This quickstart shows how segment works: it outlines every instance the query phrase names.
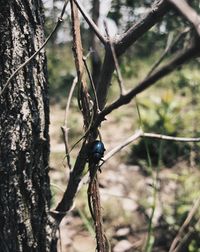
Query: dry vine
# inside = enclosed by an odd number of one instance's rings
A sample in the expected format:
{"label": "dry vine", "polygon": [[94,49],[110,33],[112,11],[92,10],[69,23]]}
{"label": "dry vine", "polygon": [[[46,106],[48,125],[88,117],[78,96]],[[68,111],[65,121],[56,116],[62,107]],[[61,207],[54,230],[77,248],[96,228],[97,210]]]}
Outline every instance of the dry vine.
{"label": "dry vine", "polygon": [[[143,80],[134,88],[127,92],[124,91],[123,82],[120,71],[118,61],[119,56],[123,54],[127,49],[155,24],[170,10],[171,6],[168,2],[163,0],[159,1],[155,1],[148,13],[144,16],[125,33],[120,36],[118,40],[112,40],[107,32],[107,39],[102,35],[98,28],[77,0],[71,0],[72,16],[72,27],[74,39],[74,55],[80,88],[79,103],[83,115],[85,128],[87,133],[83,136],[84,141],[76,160],[75,167],[71,170],[68,185],[61,201],[56,208],[57,216],[55,217],[58,223],[59,223],[66,212],[70,210],[79,185],[81,181],[83,172],[85,165],[88,160],[87,149],[88,145],[98,137],[98,128],[105,119],[106,115],[110,114],[114,110],[130,102],[138,94],[142,92],[162,78],[172,72],[180,66],[198,55],[199,49],[199,43],[195,37],[192,43],[185,48],[181,50],[167,63],[158,69],[157,68],[168,52],[179,40],[183,38],[188,29],[184,30],[173,42],[167,46],[163,54],[150,71],[147,77]],[[94,85],[86,60],[83,56],[80,32],[80,26],[77,12],[78,8],[91,29],[96,35],[105,47],[105,57],[101,72],[101,78],[99,82]],[[102,224],[101,207],[97,178],[96,173],[98,168],[93,163],[89,164],[90,180],[88,190],[88,200],[92,217],[95,223],[97,243],[97,250],[103,252],[108,251],[107,240],[104,235]],[[140,137],[144,137],[161,139],[173,141],[190,141],[194,142],[200,140],[199,138],[172,137],[153,133],[149,133],[139,130],[124,142],[105,155],[104,162],[106,161],[123,148]],[[118,99],[105,108],[105,103],[110,82],[114,69],[116,69],[120,88],[120,95]],[[84,65],[95,94],[95,101],[92,100],[88,92],[84,72]],[[193,19],[189,18],[182,9],[182,12],[197,29],[197,25]],[[175,4],[177,8],[181,8],[180,5]]]}

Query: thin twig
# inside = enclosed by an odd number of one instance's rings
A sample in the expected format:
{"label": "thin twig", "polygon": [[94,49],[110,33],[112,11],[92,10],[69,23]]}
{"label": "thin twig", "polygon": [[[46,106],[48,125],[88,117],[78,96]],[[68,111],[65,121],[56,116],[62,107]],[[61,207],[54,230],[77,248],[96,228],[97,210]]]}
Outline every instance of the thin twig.
{"label": "thin twig", "polygon": [[119,145],[114,148],[105,155],[103,159],[103,163],[105,162],[117,153],[122,149],[131,143],[137,140],[137,139],[141,137],[142,131],[143,130],[139,130],[131,136]]}
{"label": "thin twig", "polygon": [[94,116],[94,112],[92,112],[91,118],[87,129],[85,131],[84,135],[79,139],[75,142],[69,150],[69,153],[71,153],[71,152],[75,147],[78,143],[80,143],[85,137],[86,139],[89,134],[91,129],[91,127],[93,123]]}
{"label": "thin twig", "polygon": [[72,98],[73,93],[75,88],[78,81],[78,79],[79,78],[75,77],[72,84],[69,94],[66,107],[65,113],[65,117],[64,124],[61,128],[61,129],[63,133],[65,148],[67,160],[68,165],[71,170],[72,167],[70,159],[69,145],[68,138],[68,130],[69,132],[68,124],[68,120],[69,110]]}
{"label": "thin twig", "polygon": [[122,149],[131,143],[135,141],[141,137],[146,138],[151,138],[161,140],[173,141],[184,142],[200,142],[200,137],[198,138],[179,137],[177,137],[165,135],[153,133],[147,133],[142,131],[142,129],[141,129],[137,131],[131,136],[123,142],[114,148],[105,155],[103,159],[103,163],[104,163],[113,156],[117,153]]}
{"label": "thin twig", "polygon": [[[182,251],[179,249],[181,249],[183,245],[188,239],[193,232],[195,232],[195,228],[191,226],[190,225],[190,230],[186,233],[180,241],[179,243],[173,252],[175,252]],[[199,225],[200,223],[200,217],[196,224],[197,225]]]}
{"label": "thin twig", "polygon": [[101,33],[98,27],[97,26],[90,17],[85,10],[80,4],[77,0],[73,0],[76,5],[86,21],[90,27],[94,32],[101,42],[105,45],[107,44],[107,42],[103,35]]}
{"label": "thin twig", "polygon": [[150,76],[161,63],[164,59],[167,54],[171,48],[173,36],[172,33],[169,33],[167,41],[166,46],[163,52],[159,58],[153,65],[151,69],[149,71],[147,75],[147,77]]}
{"label": "thin twig", "polygon": [[86,149],[87,151],[85,140],[82,145],[82,147],[78,155],[73,169],[71,170],[67,187],[61,200],[57,206],[55,210],[55,214],[56,212],[58,216],[55,217],[56,221],[59,223],[67,212],[72,208],[75,196],[78,190],[80,182],[81,182],[82,178],[82,173],[83,173],[86,162]]}
{"label": "thin twig", "polygon": [[180,40],[184,35],[190,31],[190,29],[188,26],[187,28],[182,31],[182,32],[178,34],[176,38],[175,38],[173,43],[172,38],[172,36],[170,36],[170,33],[167,41],[166,47],[164,51],[161,55],[160,57],[155,63],[150,70],[147,75],[147,77],[150,76],[161,63],[164,59],[170,50],[172,50],[173,47],[174,49],[174,47]]}
{"label": "thin twig", "polygon": [[83,61],[88,75],[91,85],[92,89],[94,94],[95,100],[97,111],[98,114],[100,111],[98,102],[96,90],[92,76],[88,67],[86,59],[87,59],[87,57],[83,57]]}
{"label": "thin twig", "polygon": [[107,37],[108,37],[108,39],[111,51],[114,61],[116,71],[117,75],[118,82],[120,90],[120,96],[122,96],[126,93],[123,80],[120,69],[116,54],[115,50],[111,37],[110,37],[107,25],[107,24],[104,20],[104,25]]}
{"label": "thin twig", "polygon": [[76,76],[73,81],[69,94],[67,101],[67,107],[66,105],[65,116],[64,125],[67,129],[68,122],[68,118],[70,106],[74,90],[78,81],[78,80],[77,76]]}
{"label": "thin twig", "polygon": [[166,0],[169,2],[173,4],[181,13],[194,27],[195,28],[198,35],[200,36],[200,17],[196,11],[184,0]]}
{"label": "thin twig", "polygon": [[145,137],[150,138],[162,140],[172,141],[185,142],[200,142],[200,137],[196,138],[180,137],[175,137],[166,135],[151,133],[143,133],[142,132],[141,137]]}
{"label": "thin twig", "polygon": [[56,31],[62,22],[63,20],[63,16],[67,5],[69,1],[70,0],[65,0],[65,1],[60,17],[59,17],[57,22],[55,26],[50,34],[39,49],[30,57],[13,72],[7,81],[0,93],[0,95],[1,97],[12,80],[20,70],[26,66],[31,60],[35,58],[38,53],[44,48]]}
{"label": "thin twig", "polygon": [[115,101],[104,109],[101,112],[98,116],[94,124],[94,128],[95,127],[100,124],[104,119],[105,121],[105,116],[109,114],[114,110],[122,106],[123,105],[127,104],[137,95],[145,90],[149,87],[156,83],[157,81],[175,70],[175,69],[191,59],[191,58],[196,57],[199,55],[199,46],[196,42],[195,44],[192,44],[189,48],[183,49],[178,53],[174,56],[174,58],[165,65],[146,78],[138,84],[138,85],[123,96],[122,96]]}
{"label": "thin twig", "polygon": [[176,251],[176,248],[178,244],[181,240],[182,235],[187,226],[189,225],[193,217],[198,209],[200,205],[200,197],[198,197],[188,214],[187,217],[182,225],[179,230],[178,233],[172,243],[170,247],[170,248],[169,252],[173,252]]}

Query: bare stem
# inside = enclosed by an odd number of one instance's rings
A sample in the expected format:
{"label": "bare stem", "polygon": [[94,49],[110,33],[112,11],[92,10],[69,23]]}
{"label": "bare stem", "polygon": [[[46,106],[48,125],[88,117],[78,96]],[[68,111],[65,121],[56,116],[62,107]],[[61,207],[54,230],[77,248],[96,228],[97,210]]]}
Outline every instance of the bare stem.
{"label": "bare stem", "polygon": [[96,90],[92,76],[88,67],[86,59],[87,59],[87,57],[83,57],[83,61],[88,75],[91,85],[91,87],[92,87],[95,98],[96,105],[97,111],[98,114],[100,111],[98,101]]}
{"label": "bare stem", "polygon": [[114,46],[111,38],[109,34],[108,28],[106,23],[104,20],[104,25],[106,33],[108,37],[108,39],[111,51],[114,61],[115,67],[117,73],[117,77],[120,90],[120,96],[123,96],[125,93],[124,83],[123,80],[120,69],[116,54]]}
{"label": "bare stem", "polygon": [[101,33],[98,27],[97,26],[90,17],[85,10],[80,4],[77,0],[73,0],[76,5],[86,21],[90,27],[94,32],[101,42],[105,45],[107,44],[107,42],[103,35]]}
{"label": "bare stem", "polygon": [[[165,0],[155,0],[152,6],[149,11],[145,14],[135,23],[133,25],[129,30],[120,36],[117,37],[113,43],[114,44],[115,50],[117,57],[121,55],[132,45],[144,34],[152,27],[161,20],[164,16],[169,10],[170,4]],[[109,47],[105,47],[106,51],[102,68],[99,81],[97,85],[97,93],[99,105],[101,111],[105,106],[112,76],[115,69],[113,59],[110,50],[106,49]]]}
{"label": "bare stem", "polygon": [[169,252],[173,252],[177,251],[176,248],[177,247],[179,242],[181,242],[181,239],[185,229],[187,228],[190,223],[197,210],[199,209],[200,203],[200,197],[198,197],[188,214],[187,217],[182,225],[179,230],[178,233],[172,243],[170,247],[170,248]]}
{"label": "bare stem", "polygon": [[200,136],[199,138],[195,138],[181,137],[175,137],[166,135],[151,133],[142,133],[141,136],[142,137],[157,139],[162,140],[172,141],[185,142],[200,142]]}
{"label": "bare stem", "polygon": [[195,28],[198,35],[200,36],[200,17],[196,11],[184,0],[168,0],[168,2],[172,3],[181,13],[194,27]]}
{"label": "bare stem", "polygon": [[137,131],[131,136],[123,142],[114,148],[105,155],[103,159],[103,163],[104,163],[113,156],[117,153],[122,149],[131,143],[142,137],[145,138],[150,138],[154,139],[171,141],[184,142],[200,142],[200,137],[198,138],[181,137],[177,137],[165,135],[153,133],[146,133],[141,130],[143,129],[141,129]]}
{"label": "bare stem", "polygon": [[187,62],[194,57],[197,57],[199,54],[199,47],[197,43],[193,43],[190,47],[182,50],[174,56],[174,58],[165,65],[146,78],[138,84],[138,85],[123,96],[122,96],[115,101],[104,109],[101,112],[98,116],[94,124],[94,126],[96,126],[100,124],[104,119],[105,121],[105,116],[112,112],[114,110],[122,106],[123,105],[128,104],[134,97],[148,88],[154,84],[160,79],[172,72],[178,67],[186,62]]}
{"label": "bare stem", "polygon": [[161,63],[165,58],[168,53],[180,40],[180,39],[191,29],[187,27],[187,28],[182,31],[182,32],[178,34],[176,38],[175,38],[173,42],[172,42],[170,33],[169,36],[166,46],[166,47],[164,51],[161,55],[160,57],[155,63],[150,70],[147,75],[147,77],[151,75]]}
{"label": "bare stem", "polygon": [[125,147],[131,143],[135,141],[139,138],[140,138],[142,134],[142,130],[137,130],[139,131],[135,131],[137,132],[135,133],[123,142],[114,148],[105,155],[103,159],[103,163],[104,163],[117,153],[123,149]]}
{"label": "bare stem", "polygon": [[78,81],[78,79],[79,78],[75,77],[72,84],[69,94],[66,107],[65,113],[65,117],[64,124],[61,128],[61,129],[63,133],[65,148],[67,160],[68,165],[71,170],[72,166],[70,160],[70,153],[69,149],[68,134],[69,129],[68,126],[68,122],[69,110],[72,98],[73,93],[75,88]]}

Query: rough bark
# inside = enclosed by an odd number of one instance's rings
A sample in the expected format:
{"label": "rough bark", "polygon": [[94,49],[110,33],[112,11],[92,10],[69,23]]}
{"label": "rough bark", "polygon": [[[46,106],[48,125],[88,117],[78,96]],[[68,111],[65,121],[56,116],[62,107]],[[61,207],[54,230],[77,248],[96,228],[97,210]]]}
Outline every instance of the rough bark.
{"label": "rough bark", "polygon": [[[50,194],[48,171],[49,145],[49,138],[48,131],[49,117],[46,62],[45,54],[43,51],[17,74],[8,87],[2,97],[0,97],[0,252],[11,251],[48,251],[47,232],[47,212],[49,208]],[[43,23],[44,25],[43,10],[41,0],[0,0],[0,89],[2,89],[10,75],[15,70],[42,45],[44,40]]]}

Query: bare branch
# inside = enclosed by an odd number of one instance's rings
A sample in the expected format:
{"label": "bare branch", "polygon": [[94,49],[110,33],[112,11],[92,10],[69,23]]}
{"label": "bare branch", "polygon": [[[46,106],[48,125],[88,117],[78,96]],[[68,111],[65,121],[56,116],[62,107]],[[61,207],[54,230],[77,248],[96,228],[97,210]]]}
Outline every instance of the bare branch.
{"label": "bare branch", "polygon": [[100,252],[107,252],[108,250],[106,246],[107,244],[107,240],[103,230],[102,220],[101,207],[99,190],[99,186],[96,174],[91,180],[89,184],[88,191],[88,203],[92,218],[93,218],[95,229],[97,244],[97,251]]}
{"label": "bare branch", "polygon": [[105,45],[107,44],[107,42],[103,35],[101,33],[98,27],[97,26],[90,17],[84,9],[77,0],[73,0],[76,5],[86,21],[90,27],[94,32],[101,42]]}
{"label": "bare branch", "polygon": [[153,133],[147,133],[142,131],[142,129],[141,129],[137,131],[131,136],[123,142],[110,151],[104,156],[102,165],[108,160],[122,149],[131,143],[142,137],[145,138],[150,138],[154,139],[171,141],[184,142],[200,142],[200,137],[198,138],[181,137],[177,137],[166,135],[159,134]]}
{"label": "bare branch", "polygon": [[147,77],[149,77],[161,63],[162,62],[169,51],[171,47],[172,39],[173,36],[172,33],[169,33],[167,40],[167,41],[165,49],[159,58],[153,65],[146,76]]}
{"label": "bare branch", "polygon": [[196,11],[184,0],[168,0],[168,2],[172,3],[181,13],[194,27],[195,28],[198,35],[200,36],[200,17]]}
{"label": "bare branch", "polygon": [[[174,39],[173,43],[170,37],[169,39],[168,37],[168,39],[165,50],[164,51],[161,55],[160,57],[155,63],[152,67],[147,75],[147,77],[151,75],[164,59],[170,50],[172,50],[172,49],[181,39],[184,35],[190,31],[190,28],[186,27],[188,28],[184,29],[180,34],[179,32],[178,36]],[[169,41],[170,39],[171,41]]]}
{"label": "bare branch", "polygon": [[[82,114],[83,114],[85,124],[86,128],[90,124],[90,120],[89,101],[86,82],[84,74],[84,67],[82,58],[83,58],[81,38],[80,31],[80,23],[78,15],[78,10],[76,6],[72,0],[70,0],[71,6],[72,27],[73,37],[73,46],[75,62],[77,73],[78,79],[81,86],[81,100],[83,108]],[[62,199],[58,205],[55,210],[57,212],[61,212],[55,218],[58,224],[61,221],[65,213],[70,210],[73,204],[74,198],[77,192],[79,184],[81,180],[84,168],[87,161],[85,140],[82,145],[81,149],[77,157],[73,170],[71,170],[68,184]]]}
{"label": "bare branch", "polygon": [[73,93],[75,88],[78,81],[78,79],[79,78],[75,77],[72,84],[68,98],[65,112],[65,117],[64,124],[61,128],[61,129],[63,133],[65,148],[67,160],[68,165],[71,170],[72,166],[70,160],[70,152],[68,138],[68,130],[69,132],[68,124],[68,120],[69,110],[72,98]]}
{"label": "bare branch", "polygon": [[[170,4],[169,4],[164,0],[156,0],[153,5],[151,9],[140,19],[125,33],[117,39],[113,43],[117,57],[121,55],[136,41],[152,27],[163,18],[164,15],[168,12],[170,8]],[[106,48],[106,52],[103,64],[99,82],[97,86],[97,94],[99,103],[100,111],[104,108],[106,101],[107,95],[112,77],[113,71],[114,73],[115,66],[111,52],[107,46]]]}
{"label": "bare branch", "polygon": [[139,138],[140,138],[143,133],[142,130],[139,130],[131,136],[119,145],[117,146],[106,154],[103,159],[103,163],[104,163],[117,153],[122,149],[131,143],[135,141]]}
{"label": "bare branch", "polygon": [[69,1],[70,0],[65,0],[60,17],[59,17],[57,22],[55,26],[50,34],[39,49],[29,58],[14,71],[11,75],[2,89],[0,93],[0,96],[2,96],[8,86],[13,79],[19,71],[23,68],[33,59],[37,56],[40,51],[44,48],[56,31],[60,25],[63,21],[63,16],[67,5]]}
{"label": "bare branch", "polygon": [[172,72],[178,67],[186,62],[188,62],[191,58],[196,57],[199,55],[199,48],[198,44],[194,43],[192,43],[192,44],[189,48],[181,50],[173,59],[164,66],[159,69],[150,76],[145,79],[141,82],[134,88],[126,94],[127,95],[122,96],[115,101],[104,109],[98,116],[95,122],[95,126],[100,124],[102,122],[101,121],[105,120],[105,116],[113,111],[113,110],[118,108],[123,105],[127,104],[137,95],[158,81],[158,80]]}
{"label": "bare branch", "polygon": [[78,81],[78,80],[77,76],[76,76],[73,81],[69,94],[67,101],[67,107],[66,105],[65,116],[64,125],[67,129],[68,127],[67,128],[68,123],[68,120],[69,110],[72,98],[73,93],[75,88]]}
{"label": "bare branch", "polygon": [[83,57],[83,60],[87,73],[92,87],[95,98],[96,105],[97,111],[98,114],[100,111],[98,101],[96,90],[92,76],[88,67],[86,59],[87,59],[87,57]]}
{"label": "bare branch", "polygon": [[[172,251],[175,252],[180,252],[183,245],[188,239],[193,232],[196,232],[195,228],[193,226],[189,226],[189,231],[184,235],[175,249],[175,250]],[[200,222],[200,218],[197,223],[197,226]]]}
{"label": "bare branch", "polygon": [[90,123],[91,116],[90,113],[90,102],[91,98],[90,98],[87,86],[87,84],[84,71],[83,56],[83,52],[81,36],[80,29],[80,23],[78,9],[74,2],[74,0],[70,0],[71,6],[72,27],[73,39],[73,48],[75,63],[78,78],[80,87],[79,90],[79,101],[81,104],[81,110],[84,120],[84,125],[87,130]]}
{"label": "bare branch", "polygon": [[162,140],[172,141],[185,142],[200,142],[200,137],[198,138],[181,137],[175,137],[166,135],[151,133],[142,133],[141,136],[142,137],[157,139]]}
{"label": "bare branch", "polygon": [[170,7],[170,5],[164,0],[155,0],[151,8],[146,14],[142,16],[142,18],[138,20],[135,24],[116,41],[116,51],[117,55],[121,55],[123,53],[137,40],[146,32],[153,26],[160,21],[165,14],[169,11]]}
{"label": "bare branch", "polygon": [[104,25],[106,33],[107,34],[109,43],[113,58],[115,66],[116,71],[117,73],[117,77],[120,90],[120,95],[124,95],[125,94],[125,90],[123,80],[120,69],[117,58],[115,51],[115,50],[112,40],[109,35],[108,28],[106,22],[104,22]]}

